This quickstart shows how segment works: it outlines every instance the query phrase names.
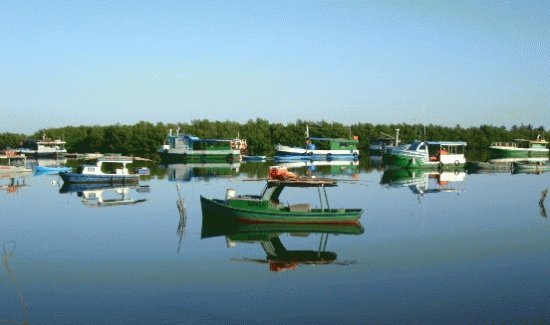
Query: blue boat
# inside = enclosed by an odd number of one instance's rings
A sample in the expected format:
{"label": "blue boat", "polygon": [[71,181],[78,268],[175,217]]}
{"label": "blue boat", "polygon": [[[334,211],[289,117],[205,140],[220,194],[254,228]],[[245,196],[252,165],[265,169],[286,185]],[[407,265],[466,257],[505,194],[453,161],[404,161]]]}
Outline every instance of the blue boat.
{"label": "blue boat", "polygon": [[244,155],[246,156],[242,156],[243,161],[250,162],[265,162],[267,157],[265,156],[252,156]]}
{"label": "blue boat", "polygon": [[[133,162],[132,158],[117,156],[105,156],[97,159],[96,165],[84,165],[79,167],[76,172],[61,172],[60,175],[65,183],[100,183],[123,184],[139,183],[139,175],[135,174],[130,174],[128,171],[127,165]],[[116,169],[114,173],[109,173],[103,172],[102,167],[106,163],[115,164]]]}
{"label": "blue boat", "polygon": [[72,167],[58,166],[40,166],[38,165],[33,167],[36,174],[40,175],[53,174],[57,174],[61,172],[68,172],[72,171]]}

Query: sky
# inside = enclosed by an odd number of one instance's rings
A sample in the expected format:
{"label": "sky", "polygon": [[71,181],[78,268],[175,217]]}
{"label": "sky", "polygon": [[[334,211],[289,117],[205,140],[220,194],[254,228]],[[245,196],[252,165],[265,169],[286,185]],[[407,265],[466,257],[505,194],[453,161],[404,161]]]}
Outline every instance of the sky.
{"label": "sky", "polygon": [[348,125],[356,123],[388,124],[395,123],[476,126],[487,124],[498,126],[529,124],[550,129],[550,1],[150,1],[31,1],[0,1],[0,132],[33,133],[43,128],[85,125],[133,124],[139,121],[185,123],[198,119],[245,122],[251,119],[262,118],[274,123],[292,123],[301,120],[339,122]]}

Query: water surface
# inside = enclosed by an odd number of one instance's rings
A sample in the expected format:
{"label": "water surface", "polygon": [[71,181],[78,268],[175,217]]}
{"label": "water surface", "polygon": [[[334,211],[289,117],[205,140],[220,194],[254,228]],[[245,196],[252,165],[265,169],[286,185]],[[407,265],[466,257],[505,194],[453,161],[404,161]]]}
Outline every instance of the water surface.
{"label": "water surface", "polygon": [[[29,175],[16,181],[23,186],[14,189],[5,178],[0,193],[0,239],[3,261],[0,271],[0,321],[27,322],[34,324],[180,324],[193,322],[274,323],[302,322],[307,323],[546,323],[550,321],[550,224],[545,211],[549,204],[546,200],[540,205],[541,193],[550,186],[550,174],[468,174],[461,172],[438,175],[385,172],[364,162],[357,166],[320,166],[300,169],[296,172],[341,179],[338,187],[327,189],[331,207],[362,208],[361,228],[269,228],[220,230],[204,228],[199,196],[223,197],[228,187],[240,194],[259,194],[264,182],[250,180],[266,177],[268,165],[199,166],[175,165],[158,167],[151,177],[141,180],[142,187],[83,193],[64,189],[57,175]],[[307,201],[318,204],[318,189],[303,189],[281,194],[283,202]],[[276,254],[287,254],[298,261],[278,264]],[[181,216],[177,206],[178,197],[184,200],[186,219]],[[97,205],[98,195],[108,204]],[[123,198],[127,204],[114,204]],[[308,259],[299,261],[300,253]]]}

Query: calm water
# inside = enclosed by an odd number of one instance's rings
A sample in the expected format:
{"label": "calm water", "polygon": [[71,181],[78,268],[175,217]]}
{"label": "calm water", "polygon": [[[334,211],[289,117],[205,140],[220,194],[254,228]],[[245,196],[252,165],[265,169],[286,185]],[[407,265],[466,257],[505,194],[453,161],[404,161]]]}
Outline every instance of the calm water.
{"label": "calm water", "polygon": [[[200,322],[269,323],[435,323],[483,324],[496,323],[550,323],[550,220],[544,215],[550,199],[539,205],[542,191],[550,187],[550,174],[482,174],[448,173],[441,175],[390,173],[369,166],[369,162],[362,162],[360,166],[320,167],[295,171],[335,177],[342,180],[337,188],[327,189],[331,207],[364,208],[360,229],[351,227],[283,229],[273,227],[232,229],[230,233],[204,225],[198,196],[223,197],[227,188],[235,189],[238,194],[258,194],[264,183],[249,179],[265,177],[268,165],[212,166],[208,168],[192,168],[183,164],[154,168],[152,176],[141,181],[142,188],[78,192],[60,186],[61,180],[55,175],[31,175],[15,180],[25,187],[1,189],[0,240],[3,263],[0,268],[0,322],[43,324],[178,324]],[[281,195],[283,202],[319,201],[317,189],[302,189]],[[99,195],[107,203],[122,199],[141,200],[133,204],[96,206]],[[177,207],[178,186],[185,205],[186,218],[181,217]]]}

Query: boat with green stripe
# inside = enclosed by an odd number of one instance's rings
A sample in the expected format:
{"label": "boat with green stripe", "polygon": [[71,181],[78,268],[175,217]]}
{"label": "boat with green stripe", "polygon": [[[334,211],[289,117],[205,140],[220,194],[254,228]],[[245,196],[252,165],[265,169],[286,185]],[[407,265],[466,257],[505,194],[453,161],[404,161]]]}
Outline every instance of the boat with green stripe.
{"label": "boat with green stripe", "polygon": [[384,165],[405,168],[444,168],[449,165],[455,168],[459,166],[463,166],[466,162],[464,154],[467,143],[460,141],[415,141],[403,149],[398,147],[387,150],[383,156]]}
{"label": "boat with green stripe", "polygon": [[[203,213],[214,214],[231,218],[247,223],[315,223],[324,224],[357,223],[363,211],[362,209],[336,208],[330,208],[325,188],[338,186],[336,181],[327,179],[297,178],[283,180],[269,179],[260,195],[248,195],[236,196],[234,190],[228,189],[225,200],[201,197],[201,205]],[[309,188],[314,187],[318,188],[320,200],[320,207],[313,207],[308,203],[290,205],[281,203],[279,197],[282,191],[288,187]]]}
{"label": "boat with green stripe", "polygon": [[163,162],[199,162],[203,163],[210,162],[228,162],[241,161],[241,154],[246,148],[246,140],[242,139],[205,139],[195,136],[187,134],[180,134],[178,130],[174,135],[171,129],[166,141],[158,151]]}
{"label": "boat with green stripe", "polygon": [[490,154],[491,158],[523,158],[548,157],[549,155],[548,142],[539,136],[536,140],[516,139],[512,142],[493,142],[489,147]]}

